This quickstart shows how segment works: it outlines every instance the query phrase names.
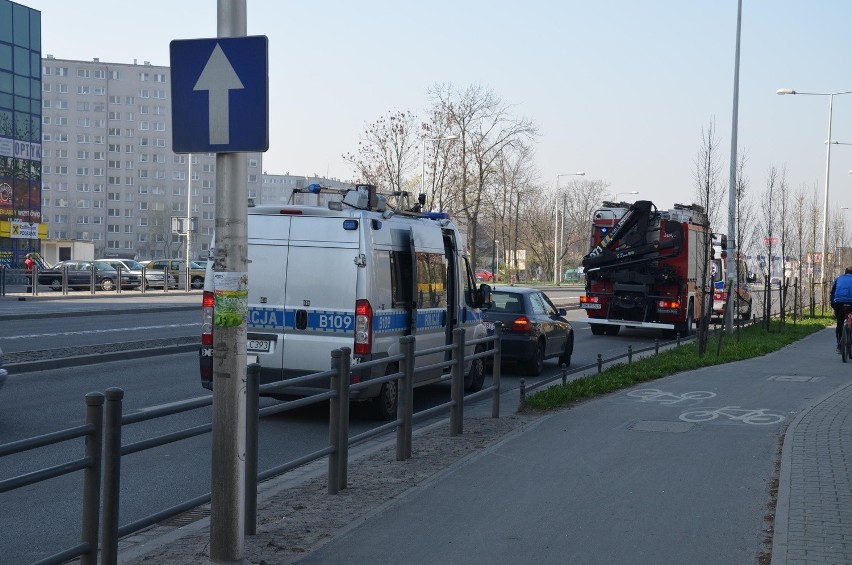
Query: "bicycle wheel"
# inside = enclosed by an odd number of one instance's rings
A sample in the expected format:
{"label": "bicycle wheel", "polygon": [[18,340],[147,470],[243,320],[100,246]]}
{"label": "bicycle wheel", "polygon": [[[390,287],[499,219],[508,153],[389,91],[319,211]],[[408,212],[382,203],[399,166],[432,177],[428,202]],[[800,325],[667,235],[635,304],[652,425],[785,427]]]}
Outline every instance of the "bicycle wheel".
{"label": "bicycle wheel", "polygon": [[850,344],[849,337],[849,331],[847,325],[844,323],[842,330],[840,346],[841,352],[842,362],[845,363],[847,362],[849,348]]}

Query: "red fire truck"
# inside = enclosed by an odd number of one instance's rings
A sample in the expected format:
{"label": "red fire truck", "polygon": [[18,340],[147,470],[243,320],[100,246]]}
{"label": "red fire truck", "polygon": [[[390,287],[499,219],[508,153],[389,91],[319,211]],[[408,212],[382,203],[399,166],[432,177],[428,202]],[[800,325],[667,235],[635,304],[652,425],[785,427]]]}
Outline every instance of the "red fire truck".
{"label": "red fire truck", "polygon": [[659,212],[651,201],[638,201],[632,204],[605,202],[594,214],[591,233],[591,250],[582,263],[586,277],[585,296],[580,296],[580,305],[586,312],[593,335],[616,335],[622,326],[660,329],[672,336],[679,332],[683,336],[692,334],[693,322],[700,318],[702,309],[700,277],[710,275],[709,265],[701,266],[710,256],[705,251],[710,230],[704,209],[696,205],[675,205],[673,209]]}

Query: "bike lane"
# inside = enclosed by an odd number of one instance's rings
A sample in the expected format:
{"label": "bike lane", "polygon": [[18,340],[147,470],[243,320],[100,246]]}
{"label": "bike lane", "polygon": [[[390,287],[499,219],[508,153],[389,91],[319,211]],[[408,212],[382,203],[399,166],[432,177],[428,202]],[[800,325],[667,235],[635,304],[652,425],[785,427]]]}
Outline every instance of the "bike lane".
{"label": "bike lane", "polygon": [[439,563],[456,562],[479,563],[751,563],[771,552],[771,487],[779,457],[781,436],[793,419],[821,398],[847,384],[852,366],[844,366],[834,351],[832,330],[823,331],[776,352],[759,358],[682,373],[579,404],[542,419],[463,464],[457,465],[384,507],[367,520],[304,559],[304,563]]}

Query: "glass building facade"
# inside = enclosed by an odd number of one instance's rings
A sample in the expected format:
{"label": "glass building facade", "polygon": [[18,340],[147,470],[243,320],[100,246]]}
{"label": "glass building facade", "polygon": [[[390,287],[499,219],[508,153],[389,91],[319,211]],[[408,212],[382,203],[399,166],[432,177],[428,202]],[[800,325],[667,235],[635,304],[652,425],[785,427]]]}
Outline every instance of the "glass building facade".
{"label": "glass building facade", "polygon": [[7,0],[0,0],[0,264],[12,267],[22,267],[26,253],[39,251],[39,240],[47,236],[47,227],[42,221],[41,204],[41,12]]}

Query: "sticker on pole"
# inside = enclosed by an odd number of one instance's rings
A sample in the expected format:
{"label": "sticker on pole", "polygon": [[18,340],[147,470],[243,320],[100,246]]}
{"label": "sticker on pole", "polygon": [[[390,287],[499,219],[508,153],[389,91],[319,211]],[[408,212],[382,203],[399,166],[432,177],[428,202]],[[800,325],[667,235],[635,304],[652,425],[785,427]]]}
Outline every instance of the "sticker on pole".
{"label": "sticker on pole", "polygon": [[231,272],[215,272],[213,277],[214,285],[214,325],[220,327],[238,327],[246,320],[248,309],[247,273]]}

